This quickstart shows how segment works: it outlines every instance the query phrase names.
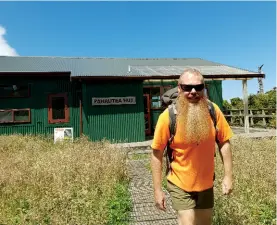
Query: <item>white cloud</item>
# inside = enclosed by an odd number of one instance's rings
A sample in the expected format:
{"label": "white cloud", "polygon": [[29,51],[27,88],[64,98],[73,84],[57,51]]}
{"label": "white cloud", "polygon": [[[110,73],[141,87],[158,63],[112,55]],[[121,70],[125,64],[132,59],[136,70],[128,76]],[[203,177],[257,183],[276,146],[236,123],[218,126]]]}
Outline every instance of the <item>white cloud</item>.
{"label": "white cloud", "polygon": [[4,27],[0,26],[0,56],[18,56],[18,55],[15,49],[11,47],[5,39],[4,36],[6,33],[6,29]]}

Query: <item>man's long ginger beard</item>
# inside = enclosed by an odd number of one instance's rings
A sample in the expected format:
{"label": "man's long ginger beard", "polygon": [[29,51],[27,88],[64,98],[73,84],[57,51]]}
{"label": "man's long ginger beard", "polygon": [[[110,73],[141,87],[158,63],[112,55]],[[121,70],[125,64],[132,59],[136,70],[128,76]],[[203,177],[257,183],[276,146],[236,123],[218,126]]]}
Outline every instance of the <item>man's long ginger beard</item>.
{"label": "man's long ginger beard", "polygon": [[207,139],[210,134],[211,130],[211,125],[207,98],[203,97],[196,103],[190,103],[187,99],[183,94],[179,94],[178,99],[177,97],[176,103],[177,115],[176,122],[178,133],[180,132],[181,137],[184,137],[184,142],[191,144],[199,143]]}

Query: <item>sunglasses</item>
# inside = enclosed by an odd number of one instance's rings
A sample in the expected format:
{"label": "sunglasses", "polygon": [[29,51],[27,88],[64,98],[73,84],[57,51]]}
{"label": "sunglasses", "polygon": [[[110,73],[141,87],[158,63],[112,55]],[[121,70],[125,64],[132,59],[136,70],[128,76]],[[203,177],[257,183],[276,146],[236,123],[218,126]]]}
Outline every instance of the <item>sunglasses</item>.
{"label": "sunglasses", "polygon": [[191,92],[192,90],[193,89],[194,89],[199,92],[200,90],[201,92],[204,88],[204,84],[194,85],[179,84],[180,88],[184,91],[187,92]]}

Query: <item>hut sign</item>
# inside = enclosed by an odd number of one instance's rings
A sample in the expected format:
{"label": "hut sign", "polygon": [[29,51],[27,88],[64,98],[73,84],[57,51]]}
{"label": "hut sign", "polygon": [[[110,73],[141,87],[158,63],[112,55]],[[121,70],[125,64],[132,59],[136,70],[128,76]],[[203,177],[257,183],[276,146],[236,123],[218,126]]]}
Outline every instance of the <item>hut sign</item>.
{"label": "hut sign", "polygon": [[136,97],[132,96],[128,97],[115,97],[99,98],[92,98],[92,105],[115,105],[132,104],[136,104]]}

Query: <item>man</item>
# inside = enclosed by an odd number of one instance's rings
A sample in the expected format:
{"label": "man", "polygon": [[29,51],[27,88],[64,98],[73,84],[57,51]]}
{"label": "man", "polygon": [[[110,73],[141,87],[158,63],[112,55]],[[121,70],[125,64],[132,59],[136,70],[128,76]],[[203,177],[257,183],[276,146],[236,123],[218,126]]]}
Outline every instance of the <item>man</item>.
{"label": "man", "polygon": [[[171,170],[167,177],[167,187],[172,199],[173,207],[177,212],[178,216],[179,225],[210,225],[212,222],[212,211],[214,204],[213,186],[214,170],[215,138],[216,132],[209,112],[207,99],[204,93],[204,79],[199,71],[192,69],[188,69],[183,72],[178,81],[178,96],[176,100],[176,132],[171,147],[173,151],[174,160],[171,164]],[[170,137],[169,124],[169,112],[167,108],[159,117],[156,127],[153,141],[151,146],[153,150],[151,160],[155,202],[157,207],[162,210],[166,209],[164,192],[162,190],[162,166],[163,152]],[[220,154],[223,160],[225,175],[222,184],[222,190],[224,194],[230,194],[232,190],[232,157],[229,140],[233,134],[223,114],[217,105],[213,103],[216,115],[218,132],[217,137],[219,144]]]}

